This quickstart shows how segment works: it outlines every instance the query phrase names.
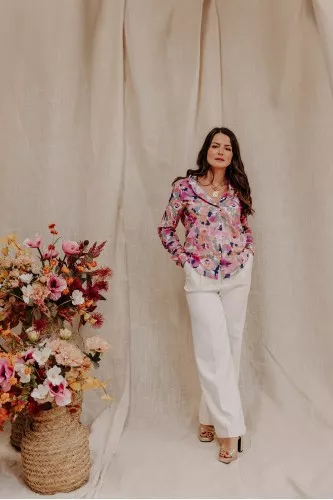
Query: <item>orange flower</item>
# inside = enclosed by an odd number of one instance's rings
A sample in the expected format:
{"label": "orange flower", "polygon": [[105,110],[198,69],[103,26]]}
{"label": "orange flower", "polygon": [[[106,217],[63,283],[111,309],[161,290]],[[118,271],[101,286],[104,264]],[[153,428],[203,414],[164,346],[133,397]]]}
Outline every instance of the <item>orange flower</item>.
{"label": "orange flower", "polygon": [[6,330],[1,329],[0,332],[1,336],[4,338],[6,338],[10,336],[11,335],[11,331],[10,329],[6,329]]}
{"label": "orange flower", "polygon": [[91,261],[93,262],[88,262],[86,263],[86,267],[89,269],[95,268],[97,266],[97,262],[95,261]]}
{"label": "orange flower", "polygon": [[68,288],[67,288],[62,291],[62,295],[68,295],[70,293]]}
{"label": "orange flower", "polygon": [[67,280],[66,281],[68,285],[73,284],[71,283],[75,280],[73,278],[69,277],[65,279]]}
{"label": "orange flower", "polygon": [[16,412],[18,413],[22,411],[25,407],[26,405],[23,403],[17,403],[19,404],[15,405]]}
{"label": "orange flower", "polygon": [[48,275],[50,273],[50,269],[47,265],[43,270],[43,274],[46,275]]}
{"label": "orange flower", "polygon": [[5,408],[0,408],[0,425],[2,425],[7,419],[8,421],[9,416],[8,413]]}
{"label": "orange flower", "polygon": [[69,268],[65,265],[63,265],[61,269],[61,273],[62,272],[66,274],[69,274],[70,272]]}
{"label": "orange flower", "polygon": [[79,272],[84,272],[85,270],[83,266],[76,266],[76,270]]}
{"label": "orange flower", "polygon": [[11,377],[10,377],[8,381],[11,385],[15,385],[17,382],[17,378],[13,376]]}
{"label": "orange flower", "polygon": [[52,267],[56,266],[57,262],[55,259],[52,259],[50,262],[51,267]]}
{"label": "orange flower", "polygon": [[16,357],[20,357],[20,356],[9,353],[6,353],[0,352],[0,358],[7,358],[11,365],[13,365]]}
{"label": "orange flower", "polygon": [[10,401],[10,397],[9,393],[5,392],[6,393],[2,393],[0,397],[0,402],[1,404],[5,404],[6,402]]}

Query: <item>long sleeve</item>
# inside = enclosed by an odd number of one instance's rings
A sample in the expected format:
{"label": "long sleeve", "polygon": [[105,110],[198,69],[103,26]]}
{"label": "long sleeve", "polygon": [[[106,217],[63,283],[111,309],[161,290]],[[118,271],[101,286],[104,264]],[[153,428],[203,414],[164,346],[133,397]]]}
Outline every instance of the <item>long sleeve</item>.
{"label": "long sleeve", "polygon": [[246,248],[251,251],[254,256],[255,250],[255,248],[253,234],[251,228],[249,227],[247,217],[243,215],[241,218],[241,223],[242,225],[247,238]]}
{"label": "long sleeve", "polygon": [[178,235],[176,233],[176,229],[184,209],[180,196],[180,190],[177,183],[173,188],[169,201],[159,226],[158,227],[158,234],[164,247],[171,255],[176,264],[183,267],[185,262],[187,261],[187,255],[183,247],[180,242]]}

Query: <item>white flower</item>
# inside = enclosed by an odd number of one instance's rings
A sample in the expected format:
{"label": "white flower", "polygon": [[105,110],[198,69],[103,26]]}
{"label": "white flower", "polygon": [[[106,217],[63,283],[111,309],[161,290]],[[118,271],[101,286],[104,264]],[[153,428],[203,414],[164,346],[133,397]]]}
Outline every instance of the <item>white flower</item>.
{"label": "white flower", "polygon": [[84,300],[82,292],[79,290],[74,290],[72,293],[71,297],[72,299],[72,304],[75,305],[80,305],[84,303]]}
{"label": "white flower", "polygon": [[35,342],[39,339],[40,335],[34,328],[35,327],[31,327],[26,330],[26,332],[28,337],[31,342]]}
{"label": "white flower", "polygon": [[64,377],[61,374],[60,376],[61,370],[61,368],[57,366],[54,366],[46,372],[47,379],[50,381],[52,385],[58,385],[65,381]]}
{"label": "white flower", "polygon": [[64,328],[60,330],[59,334],[60,338],[64,340],[69,340],[72,336],[72,332],[68,329]]}
{"label": "white flower", "polygon": [[20,382],[22,383],[26,383],[30,381],[31,368],[26,365],[23,363],[15,363],[14,368],[14,369],[20,378]]}
{"label": "white flower", "polygon": [[33,274],[29,273],[24,273],[26,274],[22,274],[19,276],[21,281],[24,283],[29,284],[31,281],[33,277]]}
{"label": "white flower", "polygon": [[34,388],[34,389],[31,394],[31,397],[36,400],[42,400],[46,398],[49,392],[49,388],[46,386],[39,384],[37,388]]}
{"label": "white flower", "polygon": [[41,350],[34,350],[33,354],[33,358],[35,359],[39,366],[44,366],[49,357],[51,353],[51,349],[47,347],[45,347]]}
{"label": "white flower", "polygon": [[31,297],[33,293],[33,288],[30,284],[26,286],[24,286],[22,287],[23,299],[26,304],[29,304]]}

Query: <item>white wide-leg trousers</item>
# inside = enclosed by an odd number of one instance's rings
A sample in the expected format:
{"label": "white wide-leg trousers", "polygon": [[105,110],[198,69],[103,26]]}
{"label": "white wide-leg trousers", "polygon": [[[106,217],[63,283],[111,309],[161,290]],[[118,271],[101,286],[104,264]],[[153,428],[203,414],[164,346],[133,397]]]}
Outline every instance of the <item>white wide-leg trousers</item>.
{"label": "white wide-leg trousers", "polygon": [[253,255],[251,254],[243,269],[230,278],[216,280],[199,275],[187,262],[185,266],[186,283],[184,288],[190,313],[195,356],[202,392],[199,414],[199,420],[201,424],[214,425],[217,436],[222,438],[244,435],[246,430],[238,384],[242,341],[249,293],[251,282]]}

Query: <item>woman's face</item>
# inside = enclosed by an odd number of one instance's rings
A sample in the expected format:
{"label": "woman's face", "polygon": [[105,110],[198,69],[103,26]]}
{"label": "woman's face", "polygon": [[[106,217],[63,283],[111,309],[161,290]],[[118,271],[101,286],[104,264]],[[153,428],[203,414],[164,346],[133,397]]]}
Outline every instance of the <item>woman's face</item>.
{"label": "woman's face", "polygon": [[232,149],[231,142],[230,138],[226,135],[221,133],[217,133],[213,138],[210,146],[207,153],[207,160],[210,166],[216,168],[224,168],[228,167],[231,163],[233,155]]}

